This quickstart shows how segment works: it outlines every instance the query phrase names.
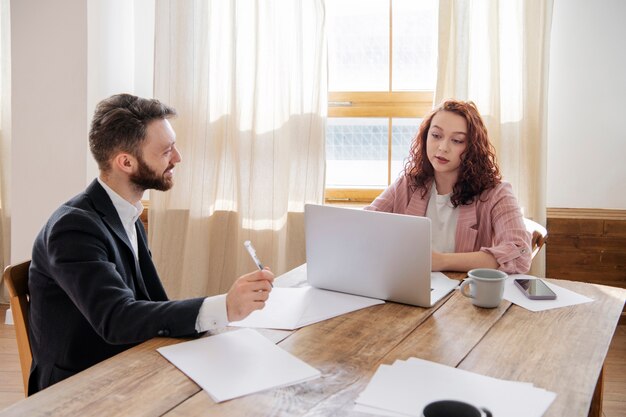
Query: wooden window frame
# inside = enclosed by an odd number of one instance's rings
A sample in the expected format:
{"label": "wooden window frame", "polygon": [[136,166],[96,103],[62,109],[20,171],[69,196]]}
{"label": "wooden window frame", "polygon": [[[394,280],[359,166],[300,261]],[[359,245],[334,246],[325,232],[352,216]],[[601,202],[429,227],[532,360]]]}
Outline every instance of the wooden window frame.
{"label": "wooden window frame", "polygon": [[[387,185],[392,181],[391,174],[392,118],[422,118],[432,109],[434,91],[415,91],[413,92],[328,92],[328,117],[349,117],[388,118],[388,146]],[[325,190],[325,202],[329,204],[336,203],[370,203],[382,192],[382,188],[369,189],[355,188],[327,188]]]}
{"label": "wooden window frame", "polygon": [[[434,95],[434,91],[392,91],[393,57],[393,15],[392,10],[393,0],[389,0],[389,70],[388,91],[380,92],[328,92],[328,117],[353,117],[388,118],[388,147],[387,184],[392,183],[391,172],[392,118],[423,118],[432,108]],[[331,204],[354,203],[371,203],[384,189],[338,188],[325,188],[324,202]]]}

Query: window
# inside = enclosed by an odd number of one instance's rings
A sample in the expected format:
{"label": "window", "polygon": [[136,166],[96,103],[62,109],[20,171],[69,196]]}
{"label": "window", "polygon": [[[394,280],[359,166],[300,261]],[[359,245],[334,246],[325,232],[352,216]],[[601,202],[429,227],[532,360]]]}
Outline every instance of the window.
{"label": "window", "polygon": [[342,0],[327,2],[329,74],[328,120],[326,134],[326,202],[349,201],[370,203],[402,170],[413,138],[421,122],[421,117],[431,109],[436,76],[437,26],[437,0]]}

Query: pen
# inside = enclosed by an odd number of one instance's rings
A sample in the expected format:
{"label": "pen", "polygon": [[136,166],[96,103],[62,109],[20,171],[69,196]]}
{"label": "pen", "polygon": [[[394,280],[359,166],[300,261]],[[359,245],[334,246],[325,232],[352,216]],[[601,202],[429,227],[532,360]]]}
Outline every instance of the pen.
{"label": "pen", "polygon": [[254,248],[249,240],[247,240],[243,243],[246,248],[253,261],[254,261],[260,271],[264,269],[264,267],[258,258],[256,254],[256,252]]}
{"label": "pen", "polygon": [[[265,268],[264,267],[258,258],[256,254],[256,252],[254,248],[249,240],[245,240],[247,241],[244,241],[244,245],[246,248],[249,254],[257,266],[259,270],[263,270]],[[270,284],[273,288],[273,285],[270,281]]]}

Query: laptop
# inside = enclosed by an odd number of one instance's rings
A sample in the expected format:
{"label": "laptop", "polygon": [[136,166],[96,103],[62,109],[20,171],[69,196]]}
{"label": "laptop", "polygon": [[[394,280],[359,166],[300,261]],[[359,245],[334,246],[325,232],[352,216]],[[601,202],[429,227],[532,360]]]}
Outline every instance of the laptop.
{"label": "laptop", "polygon": [[431,273],[431,227],[430,218],[320,205],[306,204],[305,209],[307,280],[310,285],[319,288],[429,308],[456,287],[460,282],[448,278],[442,273]]}

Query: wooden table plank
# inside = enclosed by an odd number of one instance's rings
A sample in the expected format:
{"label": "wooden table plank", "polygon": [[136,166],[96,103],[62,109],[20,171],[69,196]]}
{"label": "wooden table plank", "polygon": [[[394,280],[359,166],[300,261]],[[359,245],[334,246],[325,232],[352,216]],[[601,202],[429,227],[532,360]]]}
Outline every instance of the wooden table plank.
{"label": "wooden table plank", "polygon": [[[159,354],[156,349],[160,347],[182,342],[189,339],[155,338],[94,366],[76,375],[58,383],[2,411],[1,416],[47,416],[51,415],[74,416],[127,416],[132,405],[132,415],[162,415],[201,390],[196,384]],[[261,329],[260,332],[277,344],[292,332]]]}
{"label": "wooden table plank", "polygon": [[487,309],[474,306],[468,298],[455,291],[453,297],[399,345],[385,357],[383,363],[391,364],[398,359],[405,360],[411,357],[415,357],[451,366],[456,367],[476,345],[480,343],[485,334],[504,316],[512,304],[504,299],[497,308]]}
{"label": "wooden table plank", "polygon": [[153,339],[93,367],[1,412],[1,416],[82,415],[127,415],[130,410],[137,415],[197,416],[209,414],[231,416],[251,415],[304,416],[325,416],[362,415],[353,411],[354,400],[369,382],[378,365],[413,356],[504,379],[526,381],[558,393],[557,399],[545,416],[586,416],[595,384],[626,297],[626,290],[556,280],[557,284],[602,301],[535,313],[531,312],[505,301],[496,309],[475,308],[468,299],[455,292],[431,309],[388,303],[357,311],[308,326],[294,332],[261,330],[266,337],[321,371],[322,378],[280,389],[270,390],[217,404],[193,382],[156,352],[156,348],[180,342],[176,339]]}
{"label": "wooden table plank", "polygon": [[[373,373],[385,355],[447,302],[454,294],[449,294],[433,307],[428,309],[392,303],[364,309],[302,328],[279,345],[321,371],[323,376],[318,380],[253,395],[216,405],[206,393],[200,392],[167,414],[168,417],[205,415],[210,410],[224,416],[255,415],[340,415],[351,414],[354,398],[364,389]],[[460,272],[445,273],[453,279],[463,279],[467,274]],[[289,285],[299,284],[295,280]]]}
{"label": "wooden table plank", "polygon": [[342,415],[350,412],[355,397],[366,385],[372,372],[384,356],[397,345],[441,306],[443,302],[430,309],[415,307],[393,303],[388,303],[367,308],[302,328],[279,344],[283,348],[322,372],[321,378],[304,383],[251,395],[232,401],[216,404],[204,393],[199,393],[170,412],[166,416],[197,416],[214,413],[225,416],[258,415],[307,415]]}
{"label": "wooden table plank", "polygon": [[140,415],[160,415],[179,404],[181,400],[199,392],[199,387],[165,360],[155,349],[178,342],[173,339],[155,338],[118,355],[48,388],[2,411],[2,416],[47,416],[52,415],[75,416],[103,415],[114,416],[128,415],[129,404],[133,404],[133,413]]}
{"label": "wooden table plank", "polygon": [[[325,416],[362,415],[353,411],[354,400],[367,385],[379,365],[414,356],[455,366],[471,351],[489,329],[497,322],[511,305],[506,300],[497,309],[484,309],[473,306],[469,300],[455,291],[448,301],[429,315],[427,310],[391,303],[364,311],[346,321],[343,316],[302,329],[279,345],[322,371],[322,378],[302,384],[245,397],[237,400],[218,404],[213,403],[206,393],[199,393],[170,412],[166,416],[201,416],[209,410],[224,416],[251,415],[282,415]],[[420,313],[420,320],[407,327],[415,329],[407,334],[405,325],[398,326],[397,321],[414,315]]]}
{"label": "wooden table plank", "polygon": [[[270,391],[264,395],[260,394],[232,402],[215,405],[211,410],[222,415],[232,416],[245,414],[256,415],[360,415],[352,411],[354,400],[365,387],[380,363],[391,363],[397,359],[405,359],[413,356],[453,366],[464,365],[467,369],[469,362],[466,358],[479,348],[488,350],[487,356],[494,346],[484,338],[498,326],[511,310],[523,311],[527,314],[549,314],[530,312],[505,301],[496,309],[483,309],[473,306],[469,300],[456,292],[447,302],[377,362],[370,353],[363,356],[369,359],[357,365],[356,369],[350,369],[351,361],[344,362],[333,371],[325,371],[318,387],[314,381],[283,389]],[[317,345],[313,339],[320,331],[311,328],[309,335],[301,331],[288,339],[281,345],[315,366],[320,367],[319,356],[328,355],[329,364],[336,364],[335,360],[345,356],[345,352],[341,353],[327,347],[327,352],[321,352],[322,344]],[[620,302],[619,295],[608,303],[613,306],[606,310],[586,312],[587,321],[608,328],[615,328]],[[206,395],[199,393],[173,411],[167,416],[201,415],[208,405]],[[286,406],[286,402],[306,399],[313,398],[308,407],[297,408],[292,405]],[[501,366],[515,369],[520,360],[514,354]],[[597,376],[589,380],[583,390],[590,399]],[[571,289],[593,297],[595,292],[586,286],[583,291],[574,284]],[[595,322],[594,316],[613,317],[613,323]],[[611,338],[610,331],[605,329],[598,336],[609,343]],[[577,404],[568,404],[568,408],[554,415],[571,415],[568,410],[577,408]],[[605,358],[606,350],[600,348],[597,352],[600,358]],[[562,333],[564,339],[568,339],[569,329],[564,329]],[[499,375],[492,376],[514,380],[515,378]],[[336,328],[326,328],[326,332],[337,332]],[[570,283],[556,282],[568,288]],[[303,351],[303,346],[308,346],[311,352]],[[472,371],[488,375],[489,373],[471,369]],[[506,355],[507,348],[498,350]],[[557,313],[565,309],[551,310]],[[561,356],[568,357],[567,351]],[[571,326],[576,327],[575,319]],[[566,312],[565,317],[572,318]]]}
{"label": "wooden table plank", "polygon": [[[556,284],[592,298],[599,301],[539,312],[532,312],[515,305],[498,321],[481,342],[463,361],[459,367],[477,373],[503,379],[530,382],[537,386],[557,393],[557,397],[544,417],[578,416],[584,417],[588,415],[594,389],[600,373],[626,297],[626,291],[622,289],[567,281],[549,280]],[[589,339],[597,342],[588,343]]]}

